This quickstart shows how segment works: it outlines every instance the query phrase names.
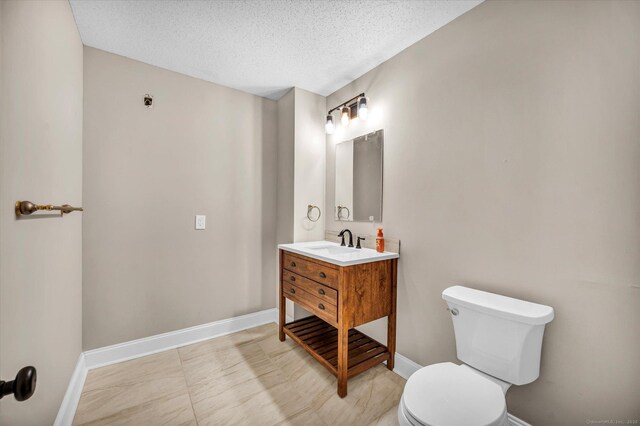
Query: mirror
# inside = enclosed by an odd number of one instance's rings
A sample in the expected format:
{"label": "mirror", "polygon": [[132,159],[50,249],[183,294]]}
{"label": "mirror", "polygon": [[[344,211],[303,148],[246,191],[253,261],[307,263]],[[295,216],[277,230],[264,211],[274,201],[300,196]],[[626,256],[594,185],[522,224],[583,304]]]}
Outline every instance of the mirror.
{"label": "mirror", "polygon": [[383,157],[383,129],[348,141],[337,144],[335,154],[335,186],[334,219],[342,221],[369,221],[382,222]]}

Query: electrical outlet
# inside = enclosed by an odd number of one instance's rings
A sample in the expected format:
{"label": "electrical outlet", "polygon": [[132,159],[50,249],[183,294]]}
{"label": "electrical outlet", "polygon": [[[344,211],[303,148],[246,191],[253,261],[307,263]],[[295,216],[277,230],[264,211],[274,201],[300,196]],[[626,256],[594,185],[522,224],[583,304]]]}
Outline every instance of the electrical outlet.
{"label": "electrical outlet", "polygon": [[195,218],[195,229],[198,230],[204,230],[206,227],[206,216],[204,215],[196,215]]}

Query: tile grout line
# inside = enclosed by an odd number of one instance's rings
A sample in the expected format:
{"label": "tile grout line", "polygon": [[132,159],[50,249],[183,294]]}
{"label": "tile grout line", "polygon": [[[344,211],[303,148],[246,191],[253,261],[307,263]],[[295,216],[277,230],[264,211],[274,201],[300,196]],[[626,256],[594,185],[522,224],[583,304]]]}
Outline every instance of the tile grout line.
{"label": "tile grout line", "polygon": [[[80,426],[90,424],[97,422],[103,421],[124,412],[134,410],[135,408],[144,406],[144,405],[161,401],[165,397],[158,395],[157,397],[150,399],[145,398],[144,400],[137,404],[112,412],[106,411],[102,416],[80,423],[71,423],[75,426],[76,425]],[[106,390],[115,390],[120,394],[120,389],[124,386],[128,387],[128,385],[124,385],[120,383],[116,383],[108,385],[104,385],[91,390],[87,390],[87,385],[93,380],[88,375],[83,387],[80,400],[78,404],[78,408],[74,414],[74,418],[73,421],[75,422],[78,414],[81,410],[81,402],[84,396],[97,392],[102,392]],[[188,389],[179,353],[177,353],[181,367],[181,371],[185,385]],[[159,353],[148,355],[152,356],[171,353],[174,349],[168,349]],[[102,368],[109,369],[109,368],[114,369],[118,368],[116,363],[114,365],[102,367],[92,371],[98,371]],[[137,384],[148,382],[149,379],[138,379]],[[135,360],[130,360],[119,364],[124,364]],[[195,413],[192,405],[192,410],[195,420]],[[155,379],[151,379],[153,382]]]}
{"label": "tile grout line", "polygon": [[187,380],[186,375],[183,364],[181,355],[180,354],[179,348],[174,349],[177,351],[178,357],[180,362],[181,370],[185,383],[185,385],[187,389],[187,393],[189,398],[192,411],[196,425],[197,426],[199,425],[198,419],[196,415],[195,410],[193,403],[192,397],[191,396],[190,387]]}
{"label": "tile grout line", "polygon": [[[286,371],[281,367],[275,363],[273,356],[266,352],[258,342],[256,342],[267,358],[285,378],[286,382],[293,387],[293,382]],[[307,405],[306,409],[314,413],[324,426],[328,426],[329,424],[319,412],[311,405]],[[301,349],[303,354],[307,356],[311,361],[316,362],[311,355],[298,346],[293,348],[290,348],[290,350],[294,350]],[[293,415],[292,418],[305,411],[304,409],[299,412]],[[283,355],[287,352],[277,353],[276,357]],[[289,419],[285,419],[280,423],[284,423],[284,422]]]}
{"label": "tile grout line", "polygon": [[[286,383],[290,386],[294,386],[289,376],[286,371],[274,361],[274,357],[265,350],[260,343],[260,342],[266,338],[261,339],[253,338],[252,343],[256,345],[260,350],[264,356],[267,361],[282,375]],[[286,418],[275,424],[275,426],[286,424],[287,421],[302,413],[307,410],[314,412],[323,423],[326,426],[327,424],[324,420],[316,411],[312,406],[308,405],[306,407]],[[243,331],[247,332],[252,329],[248,329]],[[267,339],[272,337],[266,337]]]}

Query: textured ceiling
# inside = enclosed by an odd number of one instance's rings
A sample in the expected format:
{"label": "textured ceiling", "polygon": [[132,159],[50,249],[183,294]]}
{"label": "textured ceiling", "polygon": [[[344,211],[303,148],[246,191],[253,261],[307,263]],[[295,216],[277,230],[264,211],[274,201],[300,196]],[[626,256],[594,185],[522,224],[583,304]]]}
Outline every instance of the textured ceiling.
{"label": "textured ceiling", "polygon": [[323,95],[328,95],[464,13],[483,0],[444,0],[345,0],[339,1],[307,0],[126,1],[100,0],[70,0],[83,44],[164,68],[276,100],[291,87],[295,86]]}

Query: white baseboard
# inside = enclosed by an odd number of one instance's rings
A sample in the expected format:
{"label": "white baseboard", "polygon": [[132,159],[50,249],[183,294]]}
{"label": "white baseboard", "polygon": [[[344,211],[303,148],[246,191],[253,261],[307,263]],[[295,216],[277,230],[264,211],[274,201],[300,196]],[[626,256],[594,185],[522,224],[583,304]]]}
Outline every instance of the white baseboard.
{"label": "white baseboard", "polygon": [[73,372],[66,392],[60,407],[56,418],[54,422],[54,426],[66,426],[72,424],[80,398],[87,374],[87,370],[83,353],[81,353],[79,357],[75,368]]}
{"label": "white baseboard", "polygon": [[530,426],[532,425],[508,413],[508,421],[510,426]]}
{"label": "white baseboard", "polygon": [[393,372],[397,374],[406,380],[415,372],[423,367],[421,365],[398,353],[395,353],[394,368]]}
{"label": "white baseboard", "polygon": [[272,322],[277,319],[277,309],[274,308],[210,323],[174,331],[88,351],[84,352],[87,369],[91,369],[125,361],[206,340]]}

